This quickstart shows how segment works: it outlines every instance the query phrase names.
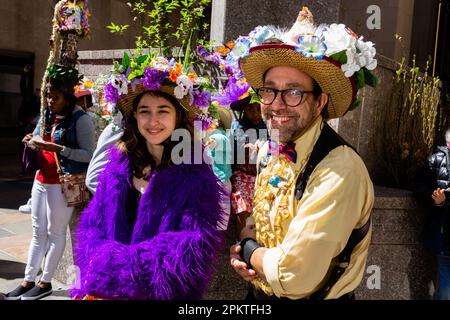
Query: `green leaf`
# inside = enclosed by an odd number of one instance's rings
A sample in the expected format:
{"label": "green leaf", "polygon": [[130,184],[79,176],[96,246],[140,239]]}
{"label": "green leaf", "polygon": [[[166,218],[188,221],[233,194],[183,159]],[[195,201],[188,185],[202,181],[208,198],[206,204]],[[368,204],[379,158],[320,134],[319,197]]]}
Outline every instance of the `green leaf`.
{"label": "green leaf", "polygon": [[146,62],[148,62],[149,57],[150,59],[149,55],[141,55],[143,56],[139,56],[136,60],[136,63],[140,65],[142,65]]}
{"label": "green leaf", "polygon": [[377,77],[373,75],[373,73],[368,70],[369,69],[363,68],[365,80],[365,83],[370,86],[375,88],[377,86],[378,82],[378,81]]}
{"label": "green leaf", "polygon": [[365,75],[363,69],[358,70],[360,71],[355,72],[355,75],[354,75],[357,87],[358,90],[362,88],[366,85],[365,79]]}
{"label": "green leaf", "polygon": [[124,52],[122,60],[122,66],[124,69],[125,70],[130,66],[130,62],[131,62],[130,58],[126,52]]}
{"label": "green leaf", "polygon": [[253,94],[251,97],[249,104],[258,103],[260,104],[261,103],[261,99],[260,98],[257,94]]}
{"label": "green leaf", "polygon": [[333,59],[337,61],[342,64],[346,64],[347,62],[346,50],[344,50],[329,56]]}
{"label": "green leaf", "polygon": [[353,103],[352,104],[349,109],[350,111],[355,109],[361,105],[361,101],[359,97],[355,97],[355,99]]}
{"label": "green leaf", "polygon": [[144,68],[140,68],[135,70],[128,76],[128,80],[132,80],[134,78],[142,76],[144,73]]}

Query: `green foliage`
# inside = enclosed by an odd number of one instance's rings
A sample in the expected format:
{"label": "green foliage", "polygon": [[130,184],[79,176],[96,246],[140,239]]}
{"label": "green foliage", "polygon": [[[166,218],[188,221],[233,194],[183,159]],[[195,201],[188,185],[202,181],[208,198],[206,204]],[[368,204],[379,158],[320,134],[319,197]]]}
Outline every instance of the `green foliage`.
{"label": "green foliage", "polygon": [[258,94],[256,94],[255,90],[252,88],[249,89],[249,95],[250,93],[251,97],[249,104],[257,103],[261,104],[261,100]]}
{"label": "green foliage", "polygon": [[61,65],[51,64],[47,69],[47,77],[52,80],[60,82],[66,87],[69,88],[74,88],[72,87],[79,83],[79,77],[78,70],[76,69]]}
{"label": "green foliage", "polygon": [[347,59],[346,50],[344,50],[330,56],[330,58],[331,58],[337,61],[342,64],[346,64],[347,63]]}
{"label": "green foliage", "polygon": [[106,27],[109,29],[111,33],[114,33],[123,34],[125,30],[127,30],[129,26],[128,24],[124,25],[117,25],[112,22]]}
{"label": "green foliage", "polygon": [[387,108],[380,108],[377,115],[377,150],[385,167],[387,176],[385,180],[389,186],[407,189],[413,189],[417,175],[426,163],[427,158],[433,150],[436,133],[441,129],[439,123],[441,118],[439,78],[430,76],[428,72],[430,62],[428,62],[424,70],[420,70],[415,61],[415,56],[412,61],[412,67],[407,67],[403,58],[393,78],[390,90],[390,101]]}
{"label": "green foliage", "polygon": [[[155,1],[145,0],[137,0],[127,3],[134,17],[133,21],[139,20],[142,24],[141,33],[136,36],[135,43],[138,52],[148,48],[158,48],[160,54],[167,56],[171,56],[170,47],[179,46],[188,56],[188,60],[193,53],[189,48],[194,37],[198,44],[206,45],[207,41],[202,36],[202,32],[208,29],[209,25],[203,22],[205,8],[211,4],[212,0],[159,0]],[[128,28],[128,25],[121,26],[112,23],[107,27],[112,33],[121,34]],[[173,24],[173,17],[178,15],[181,18]]]}

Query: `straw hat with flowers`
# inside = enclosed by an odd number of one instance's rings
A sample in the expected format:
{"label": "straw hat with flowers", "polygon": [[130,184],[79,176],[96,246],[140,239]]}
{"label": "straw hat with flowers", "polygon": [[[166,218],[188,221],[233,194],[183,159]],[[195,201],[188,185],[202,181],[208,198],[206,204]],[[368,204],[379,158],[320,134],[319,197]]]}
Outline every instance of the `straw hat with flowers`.
{"label": "straw hat with flowers", "polygon": [[343,24],[319,25],[314,25],[312,13],[304,6],[299,14],[296,22],[290,30],[284,30],[271,26],[260,26],[256,28],[247,36],[241,36],[235,41],[234,46],[227,57],[227,62],[242,71],[242,75],[252,88],[257,89],[263,86],[264,75],[271,68],[275,66],[290,66],[298,69],[308,74],[319,84],[323,92],[329,94],[329,99],[326,117],[331,118],[342,117],[349,109],[358,106],[357,91],[367,85],[376,86],[377,78],[371,72],[377,65],[375,58],[376,51],[372,42],[366,42]]}

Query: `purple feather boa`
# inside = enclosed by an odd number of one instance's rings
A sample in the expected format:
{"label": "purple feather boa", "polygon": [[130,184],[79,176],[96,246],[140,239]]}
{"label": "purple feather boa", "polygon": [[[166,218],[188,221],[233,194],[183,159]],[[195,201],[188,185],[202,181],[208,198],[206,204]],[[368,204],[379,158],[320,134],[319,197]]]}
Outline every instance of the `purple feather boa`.
{"label": "purple feather boa", "polygon": [[209,165],[179,165],[159,171],[152,176],[148,187],[140,200],[135,224],[130,226],[126,204],[127,196],[132,187],[130,163],[127,156],[112,148],[110,152],[110,160],[100,177],[97,192],[88,207],[83,213],[76,231],[75,262],[80,268],[80,288],[72,290],[72,296],[82,296],[87,294],[106,299],[201,299],[207,288],[217,256],[223,243],[221,233],[217,227],[223,213],[219,203],[224,192]]}

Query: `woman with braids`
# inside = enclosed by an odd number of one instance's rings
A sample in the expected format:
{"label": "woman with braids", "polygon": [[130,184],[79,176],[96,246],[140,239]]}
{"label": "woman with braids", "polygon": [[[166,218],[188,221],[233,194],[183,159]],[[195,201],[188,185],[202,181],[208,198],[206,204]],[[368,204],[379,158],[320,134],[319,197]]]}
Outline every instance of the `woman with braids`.
{"label": "woman with braids", "polygon": [[[198,77],[191,72],[189,77],[183,75],[180,66],[161,57],[145,60],[146,66],[138,66],[145,71],[143,78],[127,80],[120,74],[113,75],[105,88],[105,95],[108,101],[116,104],[124,117],[124,133],[118,142],[108,150],[109,160],[99,177],[95,195],[89,206],[83,213],[77,232],[77,245],[75,249],[75,262],[80,270],[79,286],[71,291],[75,299],[137,299],[142,300],[201,299],[206,290],[222,240],[219,226],[223,214],[220,204],[223,190],[210,165],[205,163],[193,164],[193,120],[199,113],[199,106],[209,106],[210,96],[196,81]],[[175,146],[179,143],[170,139],[175,131],[183,132],[188,141],[181,157],[189,160],[180,162]],[[121,69],[131,75],[131,70]]]}
{"label": "woman with braids", "polygon": [[[75,102],[72,82],[56,77],[47,79],[44,92],[46,104],[43,121],[39,122],[33,133],[25,136],[23,142],[39,149],[38,157],[41,169],[36,174],[32,190],[32,221],[33,233],[30,245],[24,281],[17,288],[6,295],[6,300],[33,300],[40,299],[52,293],[51,280],[65,249],[67,227],[74,209],[73,207],[68,207],[67,200],[62,192],[57,163],[58,161],[63,174],[72,174],[85,172],[95,147],[94,134],[94,126],[91,118]],[[42,275],[38,284],[35,284],[36,278],[44,259]],[[39,136],[43,125],[43,136]]]}

